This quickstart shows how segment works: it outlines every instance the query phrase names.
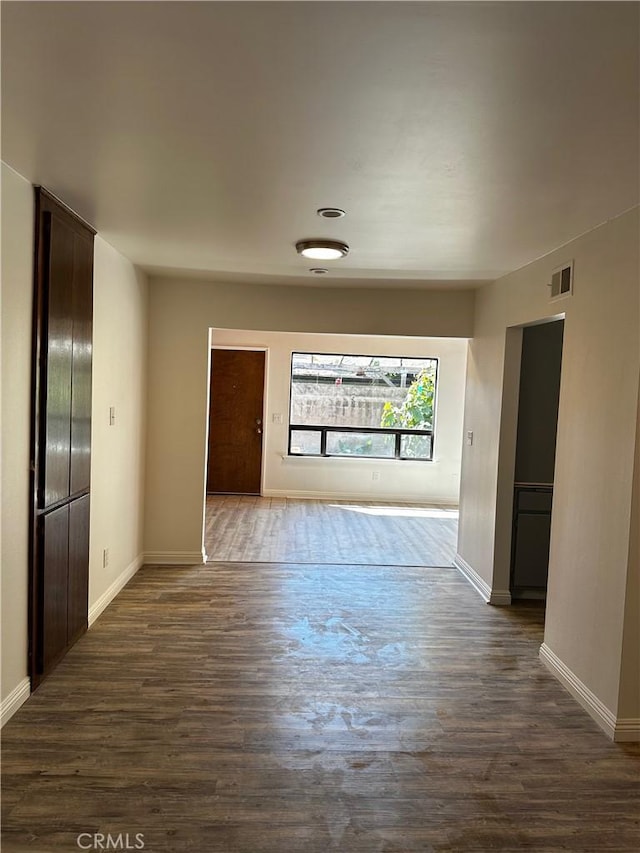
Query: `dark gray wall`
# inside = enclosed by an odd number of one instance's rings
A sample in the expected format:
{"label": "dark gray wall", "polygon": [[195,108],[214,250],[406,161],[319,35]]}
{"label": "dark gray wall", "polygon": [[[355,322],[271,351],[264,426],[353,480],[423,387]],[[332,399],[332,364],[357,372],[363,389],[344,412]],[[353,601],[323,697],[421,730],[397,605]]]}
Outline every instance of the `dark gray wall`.
{"label": "dark gray wall", "polygon": [[553,483],[554,469],[564,320],[523,328],[523,339],[520,384],[515,478],[517,482]]}

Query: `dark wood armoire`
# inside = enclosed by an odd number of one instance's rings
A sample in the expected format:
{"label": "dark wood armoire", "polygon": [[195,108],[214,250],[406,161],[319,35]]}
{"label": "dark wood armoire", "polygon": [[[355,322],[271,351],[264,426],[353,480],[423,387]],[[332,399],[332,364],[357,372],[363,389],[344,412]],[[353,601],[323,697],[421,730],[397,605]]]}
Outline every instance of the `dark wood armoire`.
{"label": "dark wood armoire", "polygon": [[31,475],[32,480],[29,667],[32,689],[52,670],[78,638],[86,631],[88,622],[89,525],[90,502],[92,342],[93,290],[93,247],[95,231],[45,189],[35,187],[35,235]]}

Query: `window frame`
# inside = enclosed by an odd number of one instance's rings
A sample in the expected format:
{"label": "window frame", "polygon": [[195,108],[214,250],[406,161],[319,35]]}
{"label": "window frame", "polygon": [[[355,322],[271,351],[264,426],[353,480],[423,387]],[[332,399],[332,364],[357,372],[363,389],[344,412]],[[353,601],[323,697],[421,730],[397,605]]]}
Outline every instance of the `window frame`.
{"label": "window frame", "polygon": [[[438,356],[416,356],[370,355],[358,353],[317,352],[291,350],[290,362],[289,385],[287,456],[293,458],[319,458],[373,460],[379,460],[427,463],[434,462],[435,429],[440,360]],[[322,355],[352,358],[386,358],[411,359],[435,362],[433,412],[431,429],[423,430],[399,427],[370,427],[302,424],[292,423],[291,418],[293,395],[293,360],[295,355]],[[340,454],[326,452],[327,436],[329,432],[345,433],[394,435],[394,456],[389,456]],[[295,453],[291,448],[293,431],[320,432],[320,453]],[[413,457],[402,454],[402,439],[406,436],[430,436],[430,456]]]}

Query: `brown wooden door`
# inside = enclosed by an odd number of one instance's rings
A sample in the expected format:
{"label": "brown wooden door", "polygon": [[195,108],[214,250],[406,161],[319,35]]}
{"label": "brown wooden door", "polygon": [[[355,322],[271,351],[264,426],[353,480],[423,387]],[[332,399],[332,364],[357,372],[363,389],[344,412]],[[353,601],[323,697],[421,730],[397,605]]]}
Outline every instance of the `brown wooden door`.
{"label": "brown wooden door", "polygon": [[36,215],[32,451],[32,484],[29,669],[34,688],[65,654],[68,649],[87,628],[88,610],[92,333],[93,297],[93,230],[42,188],[36,188]]}
{"label": "brown wooden door", "polygon": [[207,478],[207,491],[213,493],[260,494],[261,482],[265,353],[258,351],[212,349],[210,389],[209,448]]}

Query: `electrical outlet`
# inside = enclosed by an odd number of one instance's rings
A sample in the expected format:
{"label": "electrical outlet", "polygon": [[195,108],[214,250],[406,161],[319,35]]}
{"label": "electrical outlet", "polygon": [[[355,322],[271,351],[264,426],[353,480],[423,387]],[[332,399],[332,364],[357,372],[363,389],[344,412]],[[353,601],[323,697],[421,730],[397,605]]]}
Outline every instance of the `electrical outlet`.
{"label": "electrical outlet", "polygon": [[373,471],[372,474],[372,481],[379,481],[380,479],[380,472],[378,471]]}
{"label": "electrical outlet", "polygon": [[469,446],[473,445],[473,437],[474,435],[473,430],[468,430],[466,433],[466,444]]}
{"label": "electrical outlet", "polygon": [[109,550],[110,549],[106,548],[103,551],[103,567],[106,568],[109,564]]}

